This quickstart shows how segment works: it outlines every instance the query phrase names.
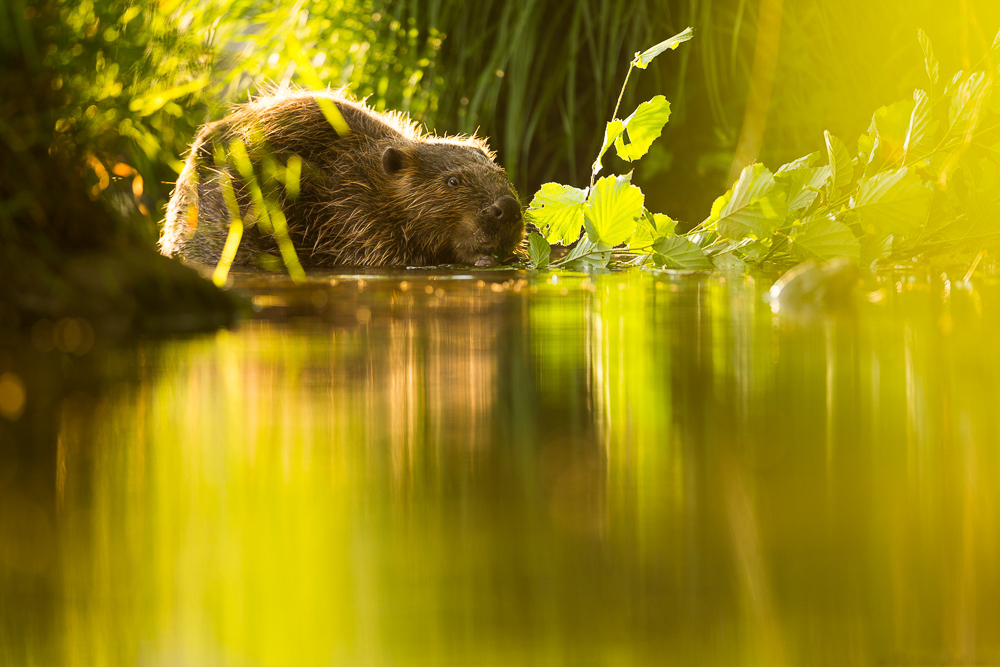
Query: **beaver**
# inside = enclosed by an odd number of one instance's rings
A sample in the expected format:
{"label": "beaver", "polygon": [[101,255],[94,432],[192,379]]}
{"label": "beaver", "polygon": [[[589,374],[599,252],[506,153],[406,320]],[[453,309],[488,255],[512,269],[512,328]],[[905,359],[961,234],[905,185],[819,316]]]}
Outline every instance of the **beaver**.
{"label": "beaver", "polygon": [[[523,238],[524,226],[520,198],[484,140],[474,137],[437,136],[426,134],[403,113],[375,111],[340,91],[301,91],[267,95],[236,108],[228,117],[201,127],[169,201],[160,247],[163,254],[205,264],[217,264],[227,239],[231,218],[223,186],[230,178],[245,228],[233,263],[258,264],[279,252],[278,242],[269,225],[261,225],[253,196],[255,178],[261,191],[272,192],[287,220],[288,235],[303,265],[408,266],[443,264],[491,265],[510,254]],[[295,155],[302,165],[297,194],[273,176]],[[336,131],[317,100],[333,101],[351,131]],[[253,168],[253,176],[237,168],[226,151],[240,141]]]}

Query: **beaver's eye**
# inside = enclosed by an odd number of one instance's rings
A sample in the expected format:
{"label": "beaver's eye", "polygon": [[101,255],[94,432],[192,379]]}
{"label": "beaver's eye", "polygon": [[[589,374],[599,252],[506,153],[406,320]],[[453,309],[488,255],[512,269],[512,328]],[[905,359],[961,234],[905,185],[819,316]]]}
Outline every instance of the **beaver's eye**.
{"label": "beaver's eye", "polygon": [[451,177],[448,181],[448,185],[452,187],[457,187],[461,184],[459,179],[455,177]]}

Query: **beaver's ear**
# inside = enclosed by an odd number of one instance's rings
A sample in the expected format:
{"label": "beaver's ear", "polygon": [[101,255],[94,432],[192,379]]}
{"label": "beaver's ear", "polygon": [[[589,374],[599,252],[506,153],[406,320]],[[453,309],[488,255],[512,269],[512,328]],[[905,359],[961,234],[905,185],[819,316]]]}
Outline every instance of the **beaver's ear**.
{"label": "beaver's ear", "polygon": [[390,176],[394,176],[404,168],[404,156],[403,152],[394,147],[389,147],[384,152],[382,156],[382,163],[385,173]]}

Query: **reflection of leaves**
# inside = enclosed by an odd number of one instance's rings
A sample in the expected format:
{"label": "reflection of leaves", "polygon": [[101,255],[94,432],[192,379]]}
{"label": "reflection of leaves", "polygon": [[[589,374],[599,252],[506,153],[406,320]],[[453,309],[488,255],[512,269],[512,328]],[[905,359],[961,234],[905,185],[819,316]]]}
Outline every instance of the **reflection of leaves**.
{"label": "reflection of leaves", "polygon": [[657,95],[650,100],[640,104],[632,115],[624,121],[624,127],[630,142],[626,145],[621,134],[615,139],[614,143],[619,157],[627,161],[637,160],[646,154],[655,139],[659,137],[670,116],[670,105],[663,95]]}
{"label": "reflection of leaves", "polygon": [[667,49],[675,50],[680,44],[689,40],[693,37],[693,28],[689,27],[687,29],[672,37],[637,55],[633,61],[634,66],[644,70],[652,60]]}
{"label": "reflection of leaves", "polygon": [[793,230],[790,235],[793,250],[802,259],[816,258],[825,259],[842,256],[858,259],[860,255],[860,245],[858,240],[846,225],[836,220],[823,217],[807,220]]}
{"label": "reflection of leaves", "polygon": [[583,210],[587,196],[587,191],[555,183],[545,183],[539,190],[529,205],[526,215],[527,219],[538,227],[549,242],[573,243],[579,236],[580,230],[583,225]]}
{"label": "reflection of leaves", "polygon": [[921,181],[912,169],[904,168],[878,174],[861,182],[850,206],[858,213],[859,220],[868,232],[888,233],[905,236],[918,230],[926,223],[930,206],[931,192]]}
{"label": "reflection of leaves", "polygon": [[658,239],[653,246],[653,260],[655,265],[672,269],[709,270],[713,268],[712,263],[704,253],[702,249],[685,237],[681,236],[671,236]]}
{"label": "reflection of leaves", "polygon": [[584,210],[584,222],[588,237],[595,243],[611,247],[621,244],[632,235],[636,225],[636,219],[642,215],[644,197],[640,189],[630,184],[631,173],[623,176],[613,177],[609,176],[599,180],[595,185]]}
{"label": "reflection of leaves", "polygon": [[532,268],[544,268],[549,262],[551,248],[549,244],[541,235],[536,232],[531,232],[528,237],[529,245],[529,258]]}

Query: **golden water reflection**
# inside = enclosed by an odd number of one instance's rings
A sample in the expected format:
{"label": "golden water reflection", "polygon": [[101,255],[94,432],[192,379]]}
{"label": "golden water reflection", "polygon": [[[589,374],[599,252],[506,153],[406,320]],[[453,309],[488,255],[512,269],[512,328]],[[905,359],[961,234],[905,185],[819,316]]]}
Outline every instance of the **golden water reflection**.
{"label": "golden water reflection", "polygon": [[34,665],[765,665],[1000,664],[998,381],[997,286],[885,278],[875,299],[859,295],[856,312],[803,321],[777,317],[761,299],[767,280],[632,272],[597,276],[445,275],[412,273],[317,277],[306,288],[249,280],[261,310],[257,318],[219,335],[93,352],[95,369],[55,390],[43,410],[45,363],[19,368],[17,355],[0,358],[0,373],[26,378],[25,413],[1,441],[0,489],[0,663]]}

